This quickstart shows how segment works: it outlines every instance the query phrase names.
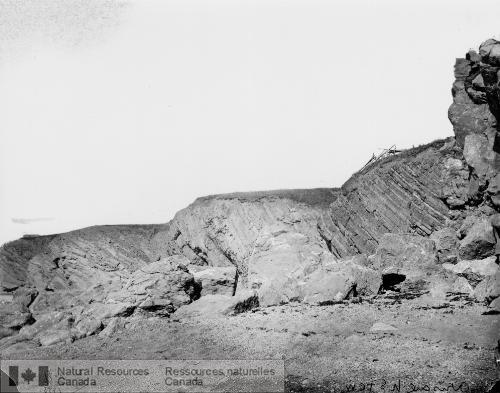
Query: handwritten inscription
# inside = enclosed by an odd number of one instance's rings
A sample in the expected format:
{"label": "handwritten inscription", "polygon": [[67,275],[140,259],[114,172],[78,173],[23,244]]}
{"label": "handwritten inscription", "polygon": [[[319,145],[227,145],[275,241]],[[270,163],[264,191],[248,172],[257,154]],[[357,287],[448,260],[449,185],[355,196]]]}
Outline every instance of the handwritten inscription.
{"label": "handwritten inscription", "polygon": [[392,381],[380,380],[382,381],[356,382],[350,383],[343,385],[330,386],[330,391],[333,393],[355,393],[359,392],[364,393],[377,393],[381,392],[386,393],[409,393],[432,392],[451,392],[474,393],[483,392],[484,387],[480,386],[474,386],[466,382],[445,382],[437,384],[435,383],[420,383],[400,380]]}

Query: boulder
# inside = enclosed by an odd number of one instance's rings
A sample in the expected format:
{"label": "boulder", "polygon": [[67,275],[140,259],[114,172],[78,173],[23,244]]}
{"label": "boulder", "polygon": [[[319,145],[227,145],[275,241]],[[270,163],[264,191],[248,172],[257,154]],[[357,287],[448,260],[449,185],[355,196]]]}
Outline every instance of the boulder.
{"label": "boulder", "polygon": [[189,270],[193,275],[196,282],[201,289],[200,296],[211,294],[227,295],[231,296],[234,294],[236,283],[237,272],[235,267],[210,267],[205,269],[197,271]]}
{"label": "boulder", "polygon": [[466,55],[466,59],[472,62],[473,63],[478,63],[481,61],[481,57],[477,52],[477,51],[471,49]]}
{"label": "boulder", "polygon": [[345,263],[345,270],[349,271],[352,275],[354,279],[356,287],[355,288],[356,295],[363,296],[370,296],[374,295],[378,293],[382,285],[382,275],[378,272],[368,267],[359,265],[353,261]]}
{"label": "boulder", "polygon": [[369,267],[368,267],[370,263],[365,254],[343,259],[323,264],[325,272],[344,272],[350,275],[355,285],[354,292],[356,295],[369,296],[377,294],[381,288],[382,282],[382,277],[381,273]]}
{"label": "boulder", "polygon": [[470,134],[465,137],[463,153],[466,161],[470,167],[474,168],[475,172],[480,178],[485,177],[490,177],[495,175],[495,165],[494,163],[496,154],[493,149],[493,135],[490,135],[496,131],[492,130],[487,133],[479,134]]}
{"label": "boulder", "polygon": [[500,297],[498,297],[492,301],[488,306],[489,310],[488,309],[488,313],[493,314],[499,314],[500,312]]}
{"label": "boulder", "polygon": [[26,307],[28,307],[31,305],[38,295],[38,291],[34,288],[27,288],[22,287],[18,288],[14,291],[13,300],[18,303]]}
{"label": "boulder", "polygon": [[462,222],[458,230],[457,231],[457,235],[460,240],[462,240],[467,234],[474,224],[478,223],[481,219],[480,218],[473,215],[467,215],[463,221]]}
{"label": "boulder", "polygon": [[440,230],[433,232],[429,239],[434,241],[436,246],[438,262],[442,263],[452,263],[456,262],[457,258],[458,250],[458,240],[457,236],[456,231],[451,228],[447,227]]}
{"label": "boulder", "polygon": [[484,62],[494,66],[500,66],[500,42],[494,39],[488,39],[480,45],[479,52],[480,56]]}
{"label": "boulder", "polygon": [[179,308],[173,315],[177,318],[183,319],[192,318],[217,318],[225,316],[238,314],[259,306],[258,294],[254,291],[241,291],[234,296],[220,295],[206,295],[188,305],[185,305]]}
{"label": "boulder", "polygon": [[53,311],[40,316],[38,318],[33,324],[24,326],[19,332],[21,336],[31,339],[39,336],[49,331],[60,330],[69,330],[71,328],[74,321],[73,317],[68,313]]}
{"label": "boulder", "polygon": [[24,352],[32,350],[40,346],[36,341],[22,341],[14,344],[5,349],[1,350],[2,355],[7,355],[16,353],[20,352]]}
{"label": "boulder", "polygon": [[31,320],[32,316],[28,309],[25,305],[19,303],[12,300],[10,301],[0,301],[0,327],[8,329],[12,328],[16,328],[18,329],[27,324]]}
{"label": "boulder", "polygon": [[368,267],[369,262],[365,254],[336,260],[332,255],[321,254],[318,262],[314,261],[308,265],[301,267],[277,280],[270,282],[258,289],[260,306],[267,306],[287,303],[294,301],[317,304],[339,301],[355,295],[368,296],[378,293],[382,283],[382,278],[380,273]]}
{"label": "boulder", "polygon": [[118,317],[117,317],[110,319],[110,320],[106,327],[99,333],[99,337],[111,337],[119,330],[124,327],[124,323],[122,318]]}
{"label": "boulder", "polygon": [[80,293],[76,291],[72,292],[67,290],[62,291],[43,291],[41,290],[38,295],[29,307],[30,311],[35,319],[49,311],[69,311],[77,305],[86,304],[81,302],[78,296]]}
{"label": "boulder", "polygon": [[45,331],[38,336],[39,341],[41,346],[48,346],[60,343],[69,343],[73,341],[73,339],[70,330],[49,330]]}
{"label": "boulder", "polygon": [[79,318],[93,318],[99,321],[103,321],[110,318],[118,316],[126,316],[132,314],[136,306],[131,303],[116,302],[116,301],[111,300],[107,303],[93,303],[84,310],[82,314]]}
{"label": "boulder", "polygon": [[181,306],[190,303],[195,296],[196,292],[196,288],[193,275],[189,272],[186,266],[188,262],[187,258],[179,256],[172,256],[149,264],[139,269],[132,273],[121,294],[114,294],[115,300],[134,305],[144,310],[154,312],[158,314],[167,315],[174,311]]}
{"label": "boulder", "polygon": [[494,116],[490,111],[487,103],[476,104],[465,90],[463,82],[454,84],[454,103],[449,107],[448,116],[453,125],[454,131],[458,146],[464,146],[466,137],[471,133],[481,134],[490,129],[496,124],[496,120]]}
{"label": "boulder", "polygon": [[492,301],[500,296],[500,272],[497,272],[495,275],[487,277],[476,286],[474,290],[474,296],[477,300],[486,302],[488,305]]}
{"label": "boulder", "polygon": [[496,257],[490,257],[485,259],[480,260],[466,261],[461,261],[454,265],[452,264],[443,264],[443,268],[452,272],[460,276],[465,278],[474,285],[476,285],[481,281],[487,277],[495,275],[500,270],[498,266],[495,261],[496,261]]}
{"label": "boulder", "polygon": [[474,291],[474,289],[469,282],[465,277],[458,277],[454,282],[450,288],[452,292],[459,293],[463,293],[468,295],[472,295]]}
{"label": "boulder", "polygon": [[493,255],[495,251],[496,241],[491,223],[487,218],[479,220],[468,229],[467,234],[460,242],[459,249],[459,255],[461,259],[468,260],[481,259]]}
{"label": "boulder", "polygon": [[303,234],[296,232],[282,229],[278,226],[275,231],[271,227],[267,233],[262,234],[258,244],[248,260],[247,288],[258,290],[260,303],[265,306],[279,303],[282,296],[293,298],[297,296],[297,284],[308,272],[313,270],[321,264],[322,260],[328,253],[318,245],[310,242],[309,238]]}
{"label": "boulder", "polygon": [[17,343],[29,341],[29,339],[24,336],[20,334],[16,334],[16,335],[11,336],[0,339],[0,353],[2,353],[7,349],[13,345],[17,344]]}
{"label": "boulder", "polygon": [[103,325],[101,320],[95,318],[91,316],[84,316],[77,320],[74,325],[72,332],[73,336],[77,339],[87,337],[96,333],[101,330]]}
{"label": "boulder", "polygon": [[487,191],[490,196],[492,202],[495,207],[500,208],[500,173],[499,173],[491,179],[488,186]]}
{"label": "boulder", "polygon": [[355,293],[355,280],[352,274],[346,271],[329,271],[325,269],[318,269],[307,277],[305,282],[301,285],[300,289],[302,301],[309,304],[321,304],[336,301],[340,301],[345,299],[350,295]]}
{"label": "boulder", "polygon": [[434,241],[427,238],[412,235],[392,234],[387,233],[383,235],[373,257],[370,257],[371,267],[384,275],[389,274],[403,275],[408,279],[414,280],[426,276],[427,270],[436,268],[437,262],[437,255]]}
{"label": "boulder", "polygon": [[498,258],[500,255],[500,214],[498,213],[497,213],[490,218],[490,222],[493,228],[494,232],[495,239],[496,241],[495,254]]}

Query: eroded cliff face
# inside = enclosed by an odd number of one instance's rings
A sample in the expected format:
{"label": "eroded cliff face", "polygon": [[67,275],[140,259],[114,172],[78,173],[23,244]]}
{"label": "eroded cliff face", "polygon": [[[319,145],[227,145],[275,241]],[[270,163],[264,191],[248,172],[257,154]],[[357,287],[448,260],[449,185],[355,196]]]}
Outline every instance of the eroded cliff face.
{"label": "eroded cliff face", "polygon": [[463,148],[464,159],[471,168],[471,178],[476,183],[479,192],[486,192],[486,196],[497,209],[500,207],[500,137],[499,129],[500,109],[500,42],[492,39],[484,42],[479,49],[479,53],[470,50],[464,58],[456,59],[455,70],[455,81],[452,88],[453,102],[449,110],[449,118],[453,125],[457,144]]}
{"label": "eroded cliff face", "polygon": [[[169,228],[171,241],[168,248],[170,252],[183,254],[195,263],[219,265],[235,264],[244,280],[254,264],[263,257],[264,250],[274,255],[273,261],[278,271],[301,263],[293,263],[294,255],[311,256],[326,252],[336,258],[344,258],[360,254],[373,254],[383,235],[389,233],[429,236],[434,232],[449,226],[459,229],[464,218],[471,214],[488,215],[493,212],[491,201],[467,164],[462,151],[452,138],[405,151],[378,162],[356,174],[330,196],[330,203],[312,205],[281,198],[248,199],[244,196],[218,196],[202,198],[176,215]],[[278,256],[286,246],[291,255],[282,256],[289,261],[279,268]]]}
{"label": "eroded cliff face", "polygon": [[[203,312],[199,302],[190,311],[184,307],[202,296],[210,296],[208,309],[238,312],[256,304],[267,305],[298,301],[312,304],[343,300],[350,297],[375,295],[381,287],[389,287],[403,281],[411,287],[426,288],[436,285],[491,301],[498,297],[498,268],[495,255],[499,253],[498,241],[500,188],[498,134],[500,44],[490,40],[481,46],[479,53],[469,52],[466,58],[457,60],[452,104],[449,114],[455,133],[453,137],[401,152],[377,161],[355,174],[339,189],[287,190],[219,195],[200,198],[178,213],[170,223],[159,225],[93,227],[59,235],[27,237],[4,245],[0,250],[0,332],[6,342],[0,341],[0,349],[22,339],[36,339],[40,342],[51,343],[96,334],[113,318],[124,316],[170,315],[180,308],[179,315]],[[457,262],[461,268],[447,266]],[[230,308],[225,302],[232,296]]]}
{"label": "eroded cliff face", "polygon": [[382,235],[386,233],[414,234],[428,237],[433,232],[444,227],[449,219],[457,215],[454,209],[464,207],[468,204],[470,191],[469,172],[460,151],[455,145],[452,138],[444,141],[438,141],[415,149],[411,149],[376,163],[355,175],[344,184],[339,198],[332,203],[321,226],[331,239],[332,251],[336,256],[344,256],[359,253],[374,253]]}
{"label": "eroded cliff face", "polygon": [[[338,189],[317,189],[315,190],[296,190],[255,193],[241,193],[200,198],[191,205],[178,213],[170,223],[167,249],[174,254],[181,253],[197,265],[225,266],[232,265],[237,267],[241,284],[247,285],[249,275],[255,275],[254,265],[268,254],[275,255],[274,263],[266,264],[276,270],[284,273],[301,265],[303,260],[312,257],[313,254],[328,251],[328,243],[318,227],[318,223],[332,201],[337,198]],[[284,258],[287,262],[281,263]]]}
{"label": "eroded cliff face", "polygon": [[165,248],[165,244],[159,241],[158,234],[166,230],[167,225],[125,225],[121,226],[97,226],[61,234],[45,236],[29,236],[3,245],[0,250],[0,266],[1,290],[10,291],[21,286],[28,286],[49,291],[87,289],[90,281],[90,277],[98,275],[102,272],[116,272],[122,270],[134,270],[156,260]]}

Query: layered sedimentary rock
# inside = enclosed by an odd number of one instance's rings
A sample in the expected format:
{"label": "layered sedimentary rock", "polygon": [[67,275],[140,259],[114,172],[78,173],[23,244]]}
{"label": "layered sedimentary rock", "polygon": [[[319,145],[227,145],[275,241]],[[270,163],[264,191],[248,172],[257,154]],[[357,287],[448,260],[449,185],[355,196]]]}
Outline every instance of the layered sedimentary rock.
{"label": "layered sedimentary rock", "polygon": [[0,348],[18,343],[23,337],[47,345],[98,333],[102,329],[110,336],[129,315],[203,315],[204,306],[223,316],[256,306],[295,301],[318,304],[344,300],[353,296],[370,296],[403,280],[430,288],[433,278],[441,280],[453,291],[464,292],[488,303],[498,297],[498,273],[492,273],[500,250],[500,219],[494,215],[499,210],[500,192],[498,119],[500,104],[499,98],[500,42],[489,40],[481,46],[479,53],[470,52],[456,63],[452,105],[448,111],[456,136],[410,149],[376,161],[355,174],[339,189],[286,190],[218,195],[200,198],[181,211],[167,224],[159,225],[94,227],[57,235],[27,237],[1,246],[0,255]]}
{"label": "layered sedimentary rock", "polygon": [[21,286],[29,286],[51,291],[66,289],[76,290],[88,288],[89,281],[98,280],[97,272],[119,272],[124,270],[133,271],[139,267],[156,260],[166,246],[155,237],[165,229],[165,225],[124,225],[122,226],[105,226],[93,227],[56,235],[42,236],[29,236],[3,245],[0,250],[0,284],[2,289],[9,291]]}
{"label": "layered sedimentary rock", "polygon": [[454,216],[451,210],[464,206],[468,203],[469,183],[469,172],[459,149],[454,144],[452,140],[434,142],[428,145],[406,151],[400,154],[378,162],[356,174],[343,185],[340,196],[331,205],[320,226],[330,245],[333,255],[344,256],[359,253],[373,253],[382,235],[386,233],[402,233],[427,236],[445,226],[448,219]]}

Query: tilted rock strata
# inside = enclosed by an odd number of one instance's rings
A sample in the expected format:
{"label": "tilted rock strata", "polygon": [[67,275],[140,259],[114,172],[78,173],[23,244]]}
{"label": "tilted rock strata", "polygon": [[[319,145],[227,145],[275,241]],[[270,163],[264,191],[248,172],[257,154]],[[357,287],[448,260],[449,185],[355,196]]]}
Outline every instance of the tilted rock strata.
{"label": "tilted rock strata", "polygon": [[354,175],[339,189],[289,190],[218,195],[200,198],[177,214],[171,222],[161,225],[111,226],[93,227],[58,235],[26,237],[2,246],[0,252],[0,350],[17,345],[28,339],[47,345],[83,337],[108,329],[102,336],[112,335],[122,324],[117,322],[132,315],[202,315],[205,307],[220,315],[239,312],[256,306],[298,301],[319,304],[338,301],[354,296],[370,296],[398,285],[407,291],[437,293],[447,290],[464,293],[491,304],[498,296],[498,273],[495,268],[500,252],[500,220],[496,215],[500,206],[500,187],[498,118],[500,114],[499,85],[500,43],[490,39],[480,47],[479,53],[470,52],[456,63],[452,105],[448,111],[456,137],[407,150],[375,162]]}
{"label": "tilted rock strata", "polygon": [[464,206],[468,203],[468,196],[470,187],[468,170],[460,150],[451,141],[439,141],[423,147],[412,149],[378,163],[355,175],[343,185],[341,195],[331,205],[327,215],[321,225],[324,234],[330,241],[333,254],[340,257],[360,253],[370,254],[374,252],[383,233],[403,233],[428,236],[435,231],[445,227],[448,219],[454,215],[450,211]]}

